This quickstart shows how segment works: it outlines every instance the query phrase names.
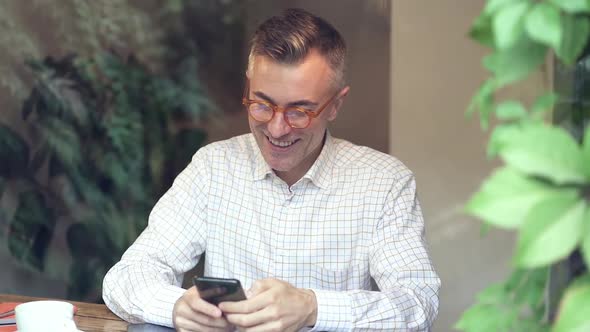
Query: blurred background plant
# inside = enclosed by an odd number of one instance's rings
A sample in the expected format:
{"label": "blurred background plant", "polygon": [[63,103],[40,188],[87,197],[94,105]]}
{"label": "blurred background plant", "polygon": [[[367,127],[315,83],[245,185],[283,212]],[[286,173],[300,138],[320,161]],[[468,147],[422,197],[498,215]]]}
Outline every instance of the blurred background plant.
{"label": "blurred background plant", "polygon": [[[489,158],[500,157],[505,165],[497,169],[483,184],[467,205],[467,212],[483,220],[485,229],[491,226],[517,231],[518,239],[513,259],[513,272],[506,282],[492,285],[479,294],[476,304],[466,311],[455,327],[464,331],[590,331],[590,278],[587,267],[590,262],[590,133],[588,126],[590,120],[590,51],[588,44],[590,33],[590,1],[564,0],[488,0],[483,12],[475,21],[470,32],[470,37],[493,51],[483,59],[483,66],[490,72],[490,76],[473,98],[469,113],[479,111],[482,129],[489,129],[491,116],[495,117],[488,145]],[[500,98],[502,90],[523,80],[545,63],[548,53],[553,60],[555,91],[539,96],[533,104],[526,106],[518,99]]]}
{"label": "blurred background plant", "polygon": [[[191,1],[174,0],[160,1],[98,1],[68,0],[58,2],[38,0],[25,3],[18,1],[3,1],[0,5],[0,49],[0,85],[10,100],[0,119],[0,237],[10,253],[26,267],[64,279],[68,286],[68,299],[99,301],[102,277],[145,226],[150,209],[197,149],[205,142],[207,135],[204,124],[221,108],[236,106],[215,88],[223,85],[223,93],[240,93],[242,63],[236,61],[235,53],[243,50],[241,3],[229,0]],[[56,266],[68,266],[66,273],[59,268],[47,269],[47,258],[56,247],[51,245],[59,235],[57,230],[65,230],[69,256]],[[34,34],[30,27],[32,21],[47,28]]]}

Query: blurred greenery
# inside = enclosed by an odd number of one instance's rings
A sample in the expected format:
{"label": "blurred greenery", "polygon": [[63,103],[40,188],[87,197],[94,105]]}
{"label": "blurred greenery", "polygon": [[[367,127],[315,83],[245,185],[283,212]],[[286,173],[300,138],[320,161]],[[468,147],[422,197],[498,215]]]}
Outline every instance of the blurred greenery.
{"label": "blurred greenery", "polygon": [[[480,293],[475,304],[465,312],[454,327],[464,331],[586,331],[590,325],[590,305],[588,269],[590,262],[590,97],[590,0],[488,0],[480,15],[476,18],[469,34],[472,39],[492,50],[481,62],[490,75],[473,97],[467,113],[478,112],[482,129],[487,130],[493,122],[487,153],[490,158],[498,157],[505,163],[485,181],[466,206],[467,213],[482,219],[487,227],[491,226],[514,230],[519,234],[513,258],[514,271],[508,281],[489,287]],[[531,106],[521,100],[499,99],[496,93],[507,86],[519,83],[546,63],[548,52],[556,60],[555,90],[541,94]],[[559,274],[557,268],[563,266],[576,271]],[[575,262],[574,269],[564,262]]]}
{"label": "blurred greenery", "polygon": [[[0,47],[7,52],[0,56],[0,82],[21,108],[7,111],[20,114],[16,121],[0,122],[0,203],[3,195],[12,195],[15,206],[0,205],[0,234],[12,255],[26,267],[43,272],[57,229],[66,229],[66,240],[71,258],[67,280],[69,299],[99,301],[102,278],[145,226],[150,209],[207,138],[205,121],[218,111],[219,90],[212,95],[209,87],[226,81],[224,93],[239,94],[242,75],[239,62],[226,60],[243,47],[241,2],[228,0],[192,1],[94,1],[70,0],[55,2],[35,0],[30,8],[16,1],[0,3],[0,25],[5,28],[0,39]],[[56,23],[45,31],[35,31],[30,25],[35,21]],[[55,37],[54,45],[45,45],[40,33]]]}

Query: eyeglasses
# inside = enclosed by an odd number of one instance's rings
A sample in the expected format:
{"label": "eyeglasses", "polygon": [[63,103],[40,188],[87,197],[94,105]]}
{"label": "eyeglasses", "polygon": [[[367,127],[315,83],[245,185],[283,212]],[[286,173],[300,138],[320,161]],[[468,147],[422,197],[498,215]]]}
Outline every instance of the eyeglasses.
{"label": "eyeglasses", "polygon": [[310,124],[312,119],[318,117],[323,110],[334,100],[340,91],[338,91],[326,102],[316,110],[314,111],[295,106],[289,106],[284,108],[267,101],[249,99],[249,82],[247,80],[242,103],[247,109],[251,117],[255,120],[261,122],[269,122],[274,116],[276,112],[282,112],[285,121],[291,128],[300,129],[307,128]]}

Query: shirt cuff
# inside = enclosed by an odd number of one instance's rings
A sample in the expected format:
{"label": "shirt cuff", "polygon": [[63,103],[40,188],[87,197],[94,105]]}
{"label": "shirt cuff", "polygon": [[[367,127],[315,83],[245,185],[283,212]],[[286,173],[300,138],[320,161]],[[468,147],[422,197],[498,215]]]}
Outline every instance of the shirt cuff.
{"label": "shirt cuff", "polygon": [[344,292],[310,289],[315,293],[317,304],[317,312],[316,325],[309,331],[350,331],[352,327],[352,301],[349,295]]}
{"label": "shirt cuff", "polygon": [[155,295],[148,307],[145,318],[148,323],[171,327],[173,327],[173,312],[174,306],[178,299],[183,295],[186,290],[176,286],[168,285],[162,287]]}

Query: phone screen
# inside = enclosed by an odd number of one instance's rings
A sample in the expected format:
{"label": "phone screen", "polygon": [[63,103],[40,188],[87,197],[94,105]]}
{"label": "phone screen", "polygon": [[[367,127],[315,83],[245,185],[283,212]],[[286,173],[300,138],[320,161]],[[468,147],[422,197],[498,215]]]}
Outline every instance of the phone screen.
{"label": "phone screen", "polygon": [[222,302],[229,301],[241,301],[246,299],[246,297],[239,280],[235,279],[218,278],[208,277],[195,277],[193,280],[194,284],[198,290],[201,297],[208,302],[216,305]]}

